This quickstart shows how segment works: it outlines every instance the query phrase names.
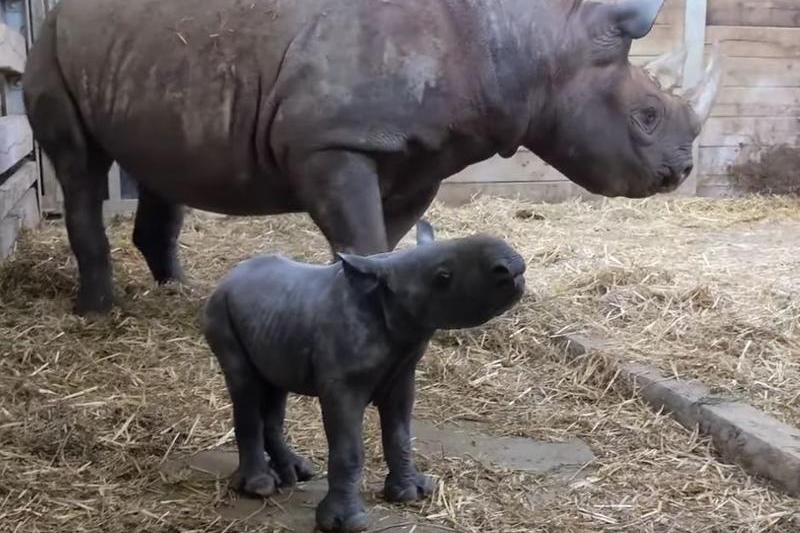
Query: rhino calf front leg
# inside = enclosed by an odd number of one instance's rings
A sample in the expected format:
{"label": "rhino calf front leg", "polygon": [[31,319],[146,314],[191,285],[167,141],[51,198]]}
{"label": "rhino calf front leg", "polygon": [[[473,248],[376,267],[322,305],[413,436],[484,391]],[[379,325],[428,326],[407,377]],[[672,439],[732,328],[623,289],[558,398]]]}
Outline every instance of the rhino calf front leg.
{"label": "rhino calf front leg", "polygon": [[316,513],[317,526],[323,531],[344,532],[360,531],[367,528],[368,520],[360,494],[360,483],[364,458],[362,435],[362,423],[367,400],[358,397],[356,392],[344,389],[331,391],[320,397],[324,427],[329,446],[328,469],[328,492],[317,508]]}
{"label": "rhino calf front leg", "polygon": [[139,195],[133,235],[133,242],[143,255],[156,282],[160,284],[176,281],[183,281],[183,274],[178,257],[178,239],[183,223],[183,210],[182,206],[170,203],[154,194],[139,184]]}
{"label": "rhino calf front leg", "polygon": [[[398,376],[391,391],[382,399],[378,406],[381,426],[384,454],[389,470],[384,487],[384,496],[388,501],[397,502],[413,501],[429,496],[434,488],[431,478],[418,472],[415,465],[410,439],[410,422],[415,392],[414,375],[415,363]],[[424,351],[423,347],[419,352],[420,357]]]}

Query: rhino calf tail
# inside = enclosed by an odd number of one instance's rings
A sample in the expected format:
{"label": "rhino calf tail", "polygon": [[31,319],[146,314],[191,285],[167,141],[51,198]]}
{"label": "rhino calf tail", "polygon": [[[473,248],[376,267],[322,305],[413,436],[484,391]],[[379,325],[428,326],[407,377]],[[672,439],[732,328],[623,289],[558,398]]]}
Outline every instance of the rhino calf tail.
{"label": "rhino calf tail", "polygon": [[424,219],[420,219],[416,225],[416,238],[418,247],[425,244],[434,242],[435,238],[434,229],[432,225],[428,221]]}

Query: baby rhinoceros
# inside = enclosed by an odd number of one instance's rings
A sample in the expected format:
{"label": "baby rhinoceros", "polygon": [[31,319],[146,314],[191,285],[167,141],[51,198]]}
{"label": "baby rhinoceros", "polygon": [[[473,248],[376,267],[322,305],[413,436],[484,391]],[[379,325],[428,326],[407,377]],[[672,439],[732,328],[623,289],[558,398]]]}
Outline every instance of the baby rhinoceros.
{"label": "baby rhinoceros", "polygon": [[205,336],[222,369],[231,398],[240,465],[231,482],[241,492],[262,496],[312,477],[311,464],[290,450],[282,434],[288,392],[319,397],[328,445],[328,493],[316,509],[317,525],[324,531],[357,531],[367,527],[367,517],[359,492],[363,460],[362,423],[365,409],[371,401],[379,410],[384,454],[389,470],[383,491],[387,501],[411,501],[430,494],[433,482],[416,470],[410,443],[410,420],[414,397],[414,370],[435,330],[476,327],[506,311],[520,299],[525,288],[523,258],[503,240],[482,235],[434,242],[423,226],[417,235],[422,244],[414,248],[369,256],[339,254],[340,261],[326,266],[299,263],[279,256],[259,256],[242,262],[229,273],[209,299],[206,309]]}

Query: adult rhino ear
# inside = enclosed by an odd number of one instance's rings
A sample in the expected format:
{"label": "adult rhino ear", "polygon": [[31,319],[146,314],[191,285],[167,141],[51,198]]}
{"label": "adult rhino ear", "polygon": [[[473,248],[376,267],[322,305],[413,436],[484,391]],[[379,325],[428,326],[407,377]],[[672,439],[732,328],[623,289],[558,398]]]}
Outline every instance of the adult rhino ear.
{"label": "adult rhino ear", "polygon": [[647,35],[651,30],[662,7],[664,0],[621,0],[615,4],[609,6],[612,18],[621,35],[631,39],[638,39]]}
{"label": "adult rhino ear", "polygon": [[370,293],[377,289],[385,279],[386,273],[378,261],[369,257],[343,253],[337,253],[336,256],[342,263],[344,272],[351,284],[360,291],[364,293]]}

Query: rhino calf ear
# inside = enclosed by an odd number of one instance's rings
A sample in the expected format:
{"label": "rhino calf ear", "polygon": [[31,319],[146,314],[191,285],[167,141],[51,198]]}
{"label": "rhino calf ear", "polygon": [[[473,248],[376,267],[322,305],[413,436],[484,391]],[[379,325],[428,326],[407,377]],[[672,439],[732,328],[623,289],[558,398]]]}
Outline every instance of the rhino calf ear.
{"label": "rhino calf ear", "polygon": [[383,274],[382,270],[375,260],[362,256],[352,254],[338,253],[335,255],[342,263],[344,272],[350,283],[360,291],[366,293],[371,292],[378,288],[383,278]]}
{"label": "rhino calf ear", "polygon": [[663,5],[664,0],[624,0],[612,6],[611,6],[614,20],[622,35],[631,39],[638,39],[647,35],[651,30]]}

